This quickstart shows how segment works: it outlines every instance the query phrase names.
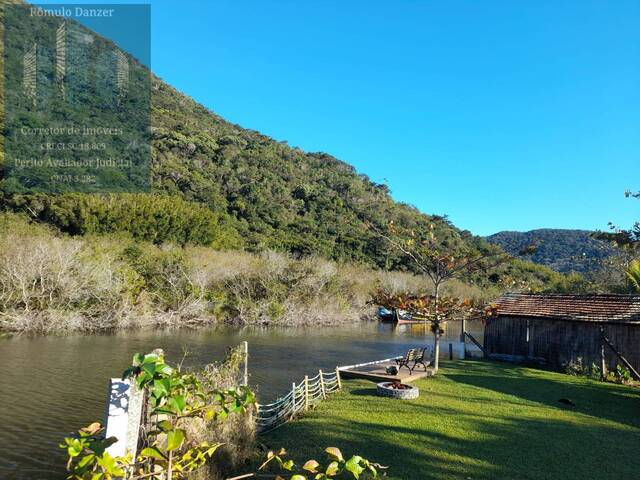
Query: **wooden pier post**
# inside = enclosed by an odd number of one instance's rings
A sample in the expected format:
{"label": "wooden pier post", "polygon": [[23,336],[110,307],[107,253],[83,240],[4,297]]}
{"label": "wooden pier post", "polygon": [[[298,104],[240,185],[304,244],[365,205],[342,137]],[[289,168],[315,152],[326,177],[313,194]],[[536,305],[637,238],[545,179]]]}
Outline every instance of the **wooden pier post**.
{"label": "wooden pier post", "polygon": [[339,367],[336,367],[335,372],[336,370],[336,377],[338,386],[338,390],[341,390],[341,381]]}
{"label": "wooden pier post", "polygon": [[321,389],[323,399],[326,399],[326,393],[323,376],[322,370],[319,370],[319,374]]}

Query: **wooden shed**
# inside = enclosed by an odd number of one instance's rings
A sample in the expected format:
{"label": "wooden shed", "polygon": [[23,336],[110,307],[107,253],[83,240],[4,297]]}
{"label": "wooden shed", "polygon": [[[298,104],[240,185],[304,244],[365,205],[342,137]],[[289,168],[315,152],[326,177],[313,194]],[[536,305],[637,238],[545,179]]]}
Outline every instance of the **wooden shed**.
{"label": "wooden shed", "polygon": [[579,295],[551,294],[505,294],[496,303],[496,315],[487,322],[484,334],[484,348],[488,354],[509,356],[518,359],[540,360],[553,368],[561,368],[569,362],[581,360],[584,365],[601,365],[603,354],[607,368],[615,368],[616,364],[624,364],[625,359],[636,371],[640,371],[640,295],[601,294]]}

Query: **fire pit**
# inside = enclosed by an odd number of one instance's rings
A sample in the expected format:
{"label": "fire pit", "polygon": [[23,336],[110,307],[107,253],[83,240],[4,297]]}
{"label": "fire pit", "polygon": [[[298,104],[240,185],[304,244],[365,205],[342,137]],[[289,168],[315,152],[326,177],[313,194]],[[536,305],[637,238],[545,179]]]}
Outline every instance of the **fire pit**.
{"label": "fire pit", "polygon": [[380,396],[384,396],[402,399],[416,399],[419,395],[419,389],[411,385],[398,382],[383,382],[377,384],[377,394]]}

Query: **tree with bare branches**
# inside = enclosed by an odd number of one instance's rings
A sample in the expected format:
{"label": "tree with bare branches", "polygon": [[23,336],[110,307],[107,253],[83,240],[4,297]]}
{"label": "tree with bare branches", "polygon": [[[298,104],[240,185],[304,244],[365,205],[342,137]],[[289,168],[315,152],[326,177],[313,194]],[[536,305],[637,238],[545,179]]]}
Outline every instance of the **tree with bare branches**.
{"label": "tree with bare branches", "polygon": [[425,230],[420,232],[399,227],[392,222],[384,229],[371,223],[367,224],[368,228],[384,239],[394,248],[406,256],[419,272],[431,280],[433,287],[433,293],[428,295],[397,295],[384,291],[377,292],[374,296],[374,301],[387,308],[406,310],[414,316],[430,323],[434,334],[434,370],[438,371],[439,361],[440,339],[443,323],[449,320],[458,319],[481,312],[484,309],[475,305],[468,299],[458,299],[451,297],[443,297],[441,293],[442,287],[449,279],[469,277],[482,271],[487,271],[496,267],[511,258],[499,248],[480,244],[473,248],[468,240],[464,242],[457,238],[440,241],[434,233],[435,227],[431,222]]}

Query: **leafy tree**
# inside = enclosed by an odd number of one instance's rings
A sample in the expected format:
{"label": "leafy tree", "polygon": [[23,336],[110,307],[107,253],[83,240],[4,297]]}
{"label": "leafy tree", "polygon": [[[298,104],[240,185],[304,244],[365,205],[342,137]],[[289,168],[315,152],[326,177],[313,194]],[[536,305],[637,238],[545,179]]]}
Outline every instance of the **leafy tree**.
{"label": "leafy tree", "polygon": [[[610,232],[598,232],[595,237],[611,240],[619,247],[628,250],[637,251],[640,246],[640,220],[634,223],[634,225],[627,229],[624,229],[617,226],[610,222],[609,225]],[[630,198],[640,199],[640,192],[635,192],[627,191],[625,193],[625,197]]]}
{"label": "leafy tree", "polygon": [[[618,275],[623,272],[625,278],[633,288],[636,268],[635,263],[640,252],[640,221],[636,221],[630,228],[626,229],[617,226],[610,222],[609,225],[609,232],[598,232],[594,235],[596,238],[608,240],[618,247],[618,254],[610,266]],[[640,199],[640,192],[635,192],[627,191],[624,195],[628,198]]]}
{"label": "leafy tree", "polygon": [[636,292],[640,293],[640,259],[634,259],[629,265],[626,271],[626,277],[630,285]]}
{"label": "leafy tree", "polygon": [[411,314],[413,319],[422,319],[426,322],[430,322],[432,331],[434,335],[434,356],[433,363],[434,373],[437,373],[439,366],[440,337],[443,332],[443,324],[448,321],[474,316],[478,316],[484,313],[484,308],[468,299],[463,300],[447,296],[425,294],[421,295],[395,294],[380,289],[373,297],[375,303],[394,310],[401,309]]}

